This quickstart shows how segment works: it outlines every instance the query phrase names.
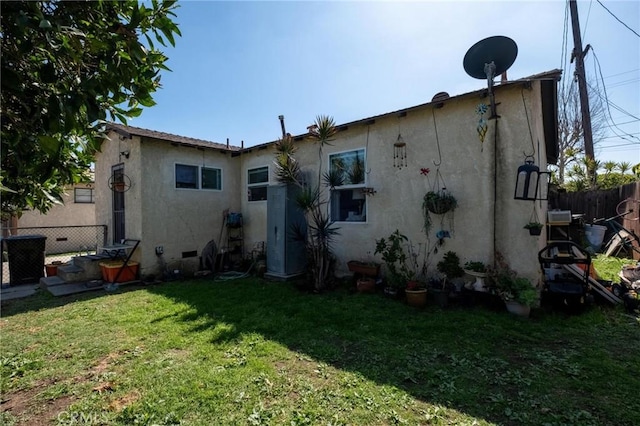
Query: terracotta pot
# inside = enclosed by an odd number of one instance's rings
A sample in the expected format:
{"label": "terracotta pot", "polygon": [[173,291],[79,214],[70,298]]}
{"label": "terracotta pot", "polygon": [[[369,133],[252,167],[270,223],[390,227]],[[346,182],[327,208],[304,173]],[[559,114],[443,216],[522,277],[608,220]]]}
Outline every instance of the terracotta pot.
{"label": "terracotta pot", "polygon": [[57,264],[47,264],[45,265],[46,275],[47,277],[56,276],[57,274],[57,269],[59,265]]}
{"label": "terracotta pot", "polygon": [[408,305],[413,307],[422,308],[426,306],[427,298],[427,289],[410,290],[406,289],[405,292],[407,303]]}
{"label": "terracotta pot", "polygon": [[371,278],[362,278],[357,281],[357,291],[360,293],[371,293],[375,292],[375,280]]}
{"label": "terracotta pot", "polygon": [[358,273],[365,276],[370,277],[377,277],[379,274],[380,264],[370,264],[362,262],[356,261],[347,261],[348,268],[351,272]]}

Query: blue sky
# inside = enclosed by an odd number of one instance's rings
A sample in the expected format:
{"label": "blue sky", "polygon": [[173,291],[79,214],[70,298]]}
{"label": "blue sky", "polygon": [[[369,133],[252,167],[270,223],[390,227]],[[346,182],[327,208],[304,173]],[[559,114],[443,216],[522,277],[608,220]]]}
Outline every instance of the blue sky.
{"label": "blue sky", "polygon": [[[558,68],[565,69],[564,80],[572,77],[574,67],[563,53],[564,33],[570,50],[573,44],[566,2],[561,0],[529,2],[505,1],[339,2],[256,2],[180,1],[176,19],[183,35],[176,40],[176,47],[164,49],[172,72],[162,73],[162,89],[155,93],[157,105],[144,111],[141,117],[129,121],[130,125],[223,143],[229,138],[231,144],[250,146],[275,140],[281,135],[278,115],[284,115],[287,131],[293,134],[303,134],[318,114],[332,115],[339,124],[427,102],[439,91],[455,95],[486,87],[486,81],[473,79],[464,72],[462,61],[467,49],[481,39],[495,35],[509,36],[518,44],[518,57],[508,72],[509,79],[516,79]],[[596,148],[596,157],[601,160],[640,162],[640,38],[633,31],[640,34],[640,1],[585,1],[578,2],[584,46],[592,45],[585,64],[591,82],[605,87],[611,114],[607,136]],[[628,29],[605,9],[602,5],[633,30]]]}

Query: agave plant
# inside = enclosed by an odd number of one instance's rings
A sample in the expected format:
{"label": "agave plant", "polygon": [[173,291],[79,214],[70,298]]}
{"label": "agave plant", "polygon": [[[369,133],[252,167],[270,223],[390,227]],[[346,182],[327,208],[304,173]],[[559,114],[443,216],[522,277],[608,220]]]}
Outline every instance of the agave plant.
{"label": "agave plant", "polygon": [[320,161],[316,186],[302,181],[300,166],[295,157],[296,148],[291,137],[287,135],[276,143],[276,154],[274,162],[276,178],[281,182],[297,186],[300,190],[296,200],[297,207],[303,211],[306,219],[306,229],[299,227],[293,230],[295,237],[305,243],[308,264],[313,279],[315,291],[321,291],[331,284],[334,276],[334,258],[331,245],[338,230],[331,221],[328,208],[328,202],[330,198],[321,187],[321,181],[331,191],[334,187],[342,184],[344,177],[341,173],[322,173],[322,150],[325,144],[328,144],[335,133],[335,124],[333,118],[326,116],[318,116],[310,131],[310,136],[317,141]]}

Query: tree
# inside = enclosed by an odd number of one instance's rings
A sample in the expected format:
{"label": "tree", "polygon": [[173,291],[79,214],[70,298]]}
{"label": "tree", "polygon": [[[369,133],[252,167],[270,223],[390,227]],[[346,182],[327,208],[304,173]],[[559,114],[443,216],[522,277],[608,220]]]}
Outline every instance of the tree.
{"label": "tree", "polygon": [[[636,175],[630,163],[626,162],[617,163],[612,161],[608,161],[603,163],[582,157],[566,172],[568,178],[565,184],[565,189],[570,192],[583,191],[595,188],[602,189],[611,189],[638,180],[640,176]],[[595,176],[595,185],[591,182],[589,176]],[[639,168],[640,164],[633,167]]]}
{"label": "tree", "polygon": [[143,108],[155,105],[151,95],[160,87],[160,70],[169,70],[165,65],[167,57],[155,47],[154,40],[164,46],[175,44],[174,35],[181,35],[178,27],[171,19],[177,6],[173,0],[140,4],[136,0],[91,2],[51,1],[0,1],[0,38],[2,45],[1,72],[1,106],[2,168],[0,176],[2,195],[1,209],[3,218],[16,214],[28,207],[45,213],[53,203],[60,201],[65,186],[82,180],[101,141],[107,119],[126,122],[127,118],[139,116]]}
{"label": "tree", "polygon": [[323,190],[323,186],[329,188],[329,192],[344,179],[342,175],[347,173],[340,172],[338,176],[330,171],[323,173],[322,166],[322,148],[329,143],[336,132],[334,118],[326,116],[318,116],[314,124],[310,129],[310,137],[318,143],[318,153],[319,159],[317,181],[313,184],[304,181],[298,161],[295,157],[296,147],[292,137],[287,134],[276,143],[275,172],[278,181],[298,187],[300,191],[296,199],[297,207],[303,211],[306,219],[306,230],[300,229],[293,230],[297,238],[305,243],[308,266],[312,276],[315,291],[321,291],[330,285],[334,277],[334,265],[335,261],[331,245],[338,231],[330,217],[329,206],[330,197]]}
{"label": "tree", "polygon": [[[580,107],[580,97],[575,84],[565,84],[560,89],[558,98],[559,102],[559,117],[558,121],[559,153],[556,172],[557,184],[564,185],[568,171],[579,162],[584,152],[584,132]],[[592,90],[589,100],[594,146],[604,137],[606,118],[601,96]]]}

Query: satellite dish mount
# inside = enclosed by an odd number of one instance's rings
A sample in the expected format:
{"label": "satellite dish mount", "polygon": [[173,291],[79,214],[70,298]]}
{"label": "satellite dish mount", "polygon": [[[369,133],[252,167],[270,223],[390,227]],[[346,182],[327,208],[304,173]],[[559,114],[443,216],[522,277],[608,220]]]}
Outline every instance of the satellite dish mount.
{"label": "satellite dish mount", "polygon": [[489,98],[490,98],[491,118],[497,118],[495,99],[493,89],[495,76],[503,73],[509,69],[516,59],[518,50],[516,43],[510,38],[503,36],[494,36],[482,40],[473,45],[466,53],[463,62],[464,68],[468,75],[475,78],[487,80]]}

